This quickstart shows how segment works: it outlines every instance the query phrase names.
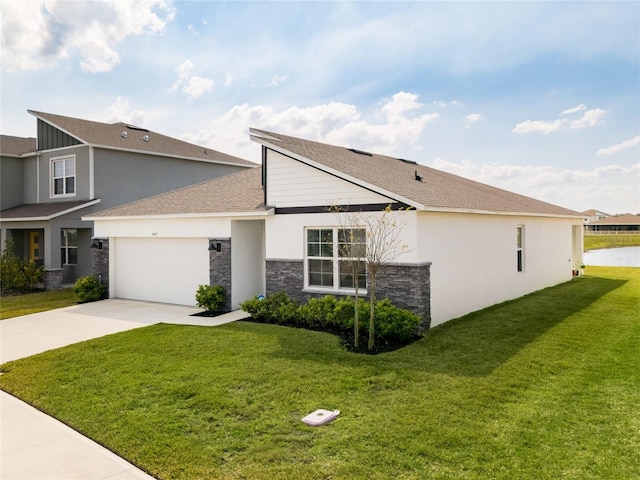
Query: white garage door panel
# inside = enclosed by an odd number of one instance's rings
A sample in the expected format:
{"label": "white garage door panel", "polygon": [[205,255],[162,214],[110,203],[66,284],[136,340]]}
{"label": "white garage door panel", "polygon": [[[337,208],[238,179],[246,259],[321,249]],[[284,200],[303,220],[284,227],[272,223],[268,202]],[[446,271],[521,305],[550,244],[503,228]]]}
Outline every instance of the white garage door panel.
{"label": "white garage door panel", "polygon": [[199,284],[209,284],[209,263],[208,240],[204,238],[117,238],[115,244],[114,260],[115,268],[115,297],[122,298],[195,306],[195,293]]}

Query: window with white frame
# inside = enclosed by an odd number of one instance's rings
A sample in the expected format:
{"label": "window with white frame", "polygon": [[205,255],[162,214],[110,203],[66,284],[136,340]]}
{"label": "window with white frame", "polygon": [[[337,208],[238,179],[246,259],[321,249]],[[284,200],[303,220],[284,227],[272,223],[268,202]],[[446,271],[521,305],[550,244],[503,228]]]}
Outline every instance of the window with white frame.
{"label": "window with white frame", "polygon": [[70,196],[75,195],[75,156],[70,157],[52,159],[51,163],[52,177],[52,196]]}
{"label": "window with white frame", "polygon": [[517,249],[516,247],[517,255],[517,272],[524,272],[524,226],[520,225],[517,228]]}
{"label": "window with white frame", "polygon": [[77,265],[77,229],[61,229],[61,265]]}
{"label": "window with white frame", "polygon": [[306,233],[306,240],[305,287],[332,290],[353,290],[357,283],[359,288],[366,288],[366,265],[365,261],[366,237],[365,229],[355,228],[307,228]]}

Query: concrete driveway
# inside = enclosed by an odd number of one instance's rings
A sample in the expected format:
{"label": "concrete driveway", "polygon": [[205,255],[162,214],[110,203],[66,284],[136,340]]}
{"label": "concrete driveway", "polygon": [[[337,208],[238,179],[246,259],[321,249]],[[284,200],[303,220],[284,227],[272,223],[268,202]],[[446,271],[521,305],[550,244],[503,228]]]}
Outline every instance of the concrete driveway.
{"label": "concrete driveway", "polygon": [[[0,478],[4,480],[46,480],[98,480],[102,479],[121,480],[154,480],[150,476],[106,449],[63,424],[4,392],[0,392]],[[203,310],[198,308],[118,299],[109,299],[0,321],[0,363],[33,355],[48,350],[106,335],[160,323],[171,323],[189,325],[214,326],[248,317],[244,312],[239,311],[212,318],[189,316]]]}

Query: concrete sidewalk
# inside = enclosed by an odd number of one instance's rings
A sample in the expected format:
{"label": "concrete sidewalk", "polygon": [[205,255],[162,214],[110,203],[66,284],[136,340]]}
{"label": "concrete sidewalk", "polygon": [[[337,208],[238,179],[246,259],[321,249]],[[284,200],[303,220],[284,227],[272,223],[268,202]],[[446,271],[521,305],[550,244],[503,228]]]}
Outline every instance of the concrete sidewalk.
{"label": "concrete sidewalk", "polygon": [[[103,479],[122,480],[154,479],[113,453],[58,421],[4,392],[0,392],[0,479],[5,480],[99,480]],[[199,308],[115,299],[109,299],[0,321],[0,363],[33,355],[48,350],[106,335],[159,323],[172,323],[186,325],[214,326],[248,317],[246,313],[238,311],[216,317],[190,316],[203,310]]]}

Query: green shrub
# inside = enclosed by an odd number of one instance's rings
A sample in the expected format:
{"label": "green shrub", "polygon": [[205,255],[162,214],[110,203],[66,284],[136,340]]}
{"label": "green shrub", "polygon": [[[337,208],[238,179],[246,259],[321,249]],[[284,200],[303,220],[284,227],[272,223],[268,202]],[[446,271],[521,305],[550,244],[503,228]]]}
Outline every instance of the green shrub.
{"label": "green shrub", "polygon": [[299,315],[299,305],[284,292],[278,292],[265,297],[258,297],[244,302],[240,305],[241,309],[250,314],[254,320],[261,322],[279,324],[294,324],[298,323]]}
{"label": "green shrub", "polygon": [[[354,299],[350,297],[345,297],[338,299],[331,295],[320,298],[312,298],[305,304],[300,306],[283,292],[279,292],[267,297],[257,297],[242,303],[241,308],[252,316],[255,321],[283,325],[296,325],[312,329],[319,329],[336,333],[344,338],[352,340],[355,303]],[[381,345],[391,346],[395,348],[403,344],[408,344],[415,338],[421,320],[419,316],[407,310],[394,306],[388,298],[376,302],[375,309],[376,342]],[[362,298],[358,298],[358,304],[360,323],[360,336],[366,338],[369,331],[369,302]]]}
{"label": "green shrub", "polygon": [[96,301],[104,298],[107,292],[107,286],[103,284],[94,276],[86,276],[78,279],[75,283],[74,288],[74,292],[81,303]]}
{"label": "green shrub", "polygon": [[[329,313],[327,320],[327,324],[341,330],[348,332],[352,332],[353,330],[355,314],[355,302],[353,298],[349,297],[343,297],[336,301],[335,307],[333,311]],[[369,303],[362,298],[358,298],[358,302],[359,314],[360,332],[368,332],[368,330],[363,330],[364,323],[367,323],[367,327],[368,329],[369,309]]]}
{"label": "green shrub", "polygon": [[337,301],[335,297],[331,295],[320,298],[313,298],[308,301],[307,304],[300,306],[299,312],[301,321],[304,326],[314,329],[318,328],[322,329],[326,328],[329,323],[334,323],[329,320],[333,318],[336,307]]}
{"label": "green shrub", "polygon": [[208,312],[214,313],[219,312],[224,308],[226,301],[226,289],[221,285],[199,285],[195,297],[197,306],[203,308]]}
{"label": "green shrub", "polygon": [[405,342],[409,341],[415,336],[421,321],[419,316],[407,310],[394,306],[389,299],[384,299],[375,303],[375,319],[376,339],[385,342]]}
{"label": "green shrub", "polygon": [[0,290],[4,292],[13,291],[27,291],[31,290],[39,283],[43,281],[44,270],[44,266],[37,266],[34,261],[27,261],[20,258],[14,253],[14,244],[12,239],[6,238],[0,257]]}

